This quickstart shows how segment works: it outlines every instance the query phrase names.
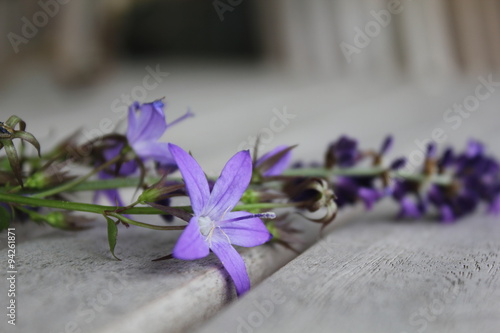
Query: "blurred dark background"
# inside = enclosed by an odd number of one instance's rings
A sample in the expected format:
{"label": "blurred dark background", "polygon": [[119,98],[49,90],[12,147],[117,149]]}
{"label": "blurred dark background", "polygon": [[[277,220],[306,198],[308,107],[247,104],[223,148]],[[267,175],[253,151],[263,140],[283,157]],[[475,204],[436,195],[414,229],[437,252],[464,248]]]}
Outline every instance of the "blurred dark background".
{"label": "blurred dark background", "polygon": [[495,72],[500,68],[500,0],[494,0],[216,0],[60,0],[18,1],[0,0],[0,68],[2,72],[0,84],[6,85],[26,64],[37,63],[50,70],[53,79],[62,87],[77,87],[91,84],[113,71],[115,63],[143,59],[175,59],[188,62],[201,60],[238,61],[270,65],[286,73],[294,73],[301,77],[334,79],[354,76],[372,78],[403,75],[411,78],[439,80],[464,74],[474,75]]}

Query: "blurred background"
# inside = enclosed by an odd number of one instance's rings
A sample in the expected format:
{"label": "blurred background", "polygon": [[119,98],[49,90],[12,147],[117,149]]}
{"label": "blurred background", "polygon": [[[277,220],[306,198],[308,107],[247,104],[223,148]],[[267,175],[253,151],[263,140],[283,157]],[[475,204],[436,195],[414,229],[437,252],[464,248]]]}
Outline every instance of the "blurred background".
{"label": "blurred background", "polygon": [[[3,119],[14,113],[24,118],[36,116],[39,134],[49,138],[56,121],[73,124],[56,130],[63,133],[81,125],[92,137],[104,133],[119,124],[132,100],[144,102],[165,97],[173,119],[190,108],[197,114],[198,136],[210,137],[213,143],[224,145],[231,138],[230,150],[245,146],[280,111],[286,110],[302,120],[290,121],[290,128],[315,124],[334,112],[342,122],[332,122],[331,131],[318,133],[318,139],[326,141],[349,129],[362,136],[367,125],[354,116],[379,112],[383,108],[400,108],[401,117],[417,111],[403,107],[422,100],[421,117],[440,127],[446,109],[473,92],[479,77],[495,79],[500,66],[500,0],[159,0],[0,0],[0,112]],[[380,137],[403,122],[400,118],[395,122],[381,122]],[[292,130],[289,137],[276,133],[274,143],[297,138]],[[178,140],[193,142],[188,133],[176,129]],[[352,113],[352,109],[364,101],[363,111]],[[113,126],[101,126],[103,118],[111,120]],[[243,119],[245,128],[233,129]],[[209,117],[219,111],[217,120]]]}
{"label": "blurred background", "polygon": [[403,73],[419,76],[443,76],[463,72],[475,74],[498,69],[500,65],[500,3],[496,0],[274,0],[267,1],[261,0],[110,0],[96,1],[68,0],[13,1],[1,0],[0,5],[2,43],[0,53],[3,85],[11,80],[27,62],[38,61],[50,68],[54,79],[62,86],[80,86],[93,83],[114,68],[113,64],[125,60],[133,61],[146,58],[194,58],[200,60],[237,60],[275,65],[284,70],[297,72],[303,75],[319,76],[332,78],[353,75],[380,75],[389,73]]}

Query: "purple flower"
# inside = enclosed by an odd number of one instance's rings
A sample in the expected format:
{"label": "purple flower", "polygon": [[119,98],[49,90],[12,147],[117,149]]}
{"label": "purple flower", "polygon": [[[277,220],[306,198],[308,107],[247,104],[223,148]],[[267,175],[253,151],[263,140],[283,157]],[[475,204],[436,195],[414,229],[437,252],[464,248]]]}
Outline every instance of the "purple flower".
{"label": "purple flower", "polygon": [[419,183],[415,181],[402,179],[396,179],[393,186],[392,191],[392,196],[400,205],[400,210],[397,216],[399,218],[407,218],[416,219],[422,217],[426,213],[427,209],[427,204],[422,198],[419,192]]}
{"label": "purple flower", "polygon": [[500,170],[499,163],[493,158],[489,157],[484,154],[484,145],[478,141],[470,140],[468,144],[465,152],[457,157],[456,162],[457,171],[456,172],[459,177],[474,175],[478,177],[493,176],[497,175]]}
{"label": "purple flower", "polygon": [[499,215],[500,213],[500,195],[497,195],[490,203],[488,206],[488,213],[495,215]]}
{"label": "purple flower", "polygon": [[267,161],[268,161],[273,157],[286,150],[289,149],[282,157],[271,166],[262,172],[262,176],[268,177],[280,175],[289,165],[292,156],[291,151],[288,146],[284,145],[277,147],[271,151],[262,156],[256,163],[256,169],[263,165]]}
{"label": "purple flower", "polygon": [[341,136],[338,140],[330,145],[327,152],[327,161],[326,165],[328,168],[332,166],[351,167],[355,165],[360,159],[362,154],[358,149],[358,145],[357,141],[346,136]]}
{"label": "purple flower", "polygon": [[189,111],[182,117],[167,125],[165,115],[163,110],[164,104],[160,99],[151,103],[140,104],[136,102],[129,108],[128,121],[127,137],[129,144],[133,149],[137,156],[139,156],[143,161],[151,159],[161,164],[165,164],[170,165],[175,163],[168,148],[168,144],[163,142],[157,142],[169,127],[189,117],[194,115]]}
{"label": "purple flower", "polygon": [[374,184],[375,178],[372,176],[338,176],[334,185],[334,191],[337,199],[335,200],[339,208],[341,208],[347,205],[354,205],[358,200],[362,200],[367,210],[372,209],[374,204],[384,196],[383,190],[376,189]]}
{"label": "purple flower", "polygon": [[381,146],[379,153],[380,156],[387,154],[390,149],[392,148],[393,144],[393,137],[390,135],[388,135],[384,140]]}
{"label": "purple flower", "polygon": [[455,161],[455,158],[453,150],[450,146],[444,152],[441,157],[437,162],[438,169],[440,173],[443,173],[445,169],[451,166],[452,166]]}
{"label": "purple flower", "polygon": [[[128,144],[142,161],[153,160],[158,164],[159,168],[168,168],[169,172],[175,170],[175,162],[168,148],[168,143],[161,142],[157,142],[168,128],[193,115],[190,111],[171,123],[167,125],[164,110],[164,104],[160,99],[153,102],[141,104],[135,101],[129,108],[128,119],[127,138]],[[121,207],[123,204],[117,189],[110,189],[108,190],[96,191],[93,202],[97,202],[98,197],[102,194],[112,203],[118,203]],[[103,153],[105,160],[110,160],[117,156],[124,149],[124,144],[120,142],[110,142],[111,148],[106,149]],[[138,165],[136,161],[129,161],[120,165],[118,176],[126,176],[134,174],[138,170]],[[114,174],[108,170],[102,171],[97,175],[101,179],[107,179],[114,178]]]}
{"label": "purple flower", "polygon": [[427,194],[429,201],[438,209],[441,221],[449,223],[450,222],[454,222],[455,220],[473,212],[478,204],[478,197],[473,193],[463,190],[457,193],[451,188],[433,184],[430,188]]}
{"label": "purple flower", "polygon": [[263,244],[270,240],[271,236],[260,217],[273,217],[269,214],[253,214],[243,211],[231,212],[248,186],[252,175],[252,161],[248,151],[242,151],[236,154],[228,161],[211,191],[204,173],[200,166],[187,152],[175,145],[169,144],[170,151],[178,166],[184,180],[194,214],[175,246],[173,252],[175,258],[186,260],[192,260],[202,258],[208,255],[210,249],[216,254],[235,283],[237,294],[242,295],[250,289],[250,280],[243,259],[232,245],[251,247]]}
{"label": "purple flower", "polygon": [[482,156],[484,152],[484,146],[481,142],[474,140],[469,140],[466,150],[465,155],[469,158],[474,158],[478,156]]}
{"label": "purple flower", "polygon": [[427,209],[425,202],[418,198],[414,199],[408,196],[404,196],[400,201],[400,210],[397,216],[399,218],[404,218],[417,219],[423,216]]}
{"label": "purple flower", "polygon": [[[455,177],[461,185],[462,193],[467,193],[467,197],[466,203],[470,203],[474,200],[475,202],[481,200],[486,202],[488,206],[488,212],[495,213],[499,211],[500,181],[500,166],[497,160],[485,154],[485,148],[483,144],[474,140],[470,140],[464,153],[457,156],[455,160]],[[471,204],[466,207],[467,208],[473,204]]]}
{"label": "purple flower", "polygon": [[437,151],[437,145],[434,143],[432,142],[428,144],[426,148],[426,159],[433,159],[436,157]]}
{"label": "purple flower", "polygon": [[398,158],[393,161],[390,165],[389,169],[392,170],[397,170],[403,168],[406,164],[407,161],[406,158],[402,157],[403,158]]}

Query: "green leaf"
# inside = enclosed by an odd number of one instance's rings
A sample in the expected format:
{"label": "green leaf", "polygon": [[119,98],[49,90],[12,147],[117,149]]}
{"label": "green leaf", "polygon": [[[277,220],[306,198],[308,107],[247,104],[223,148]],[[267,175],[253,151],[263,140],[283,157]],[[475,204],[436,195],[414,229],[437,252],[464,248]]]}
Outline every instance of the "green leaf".
{"label": "green leaf", "polygon": [[19,124],[20,130],[23,131],[24,131],[26,127],[26,123],[20,118],[14,115],[13,115],[4,123],[12,128],[15,128],[16,125]]}
{"label": "green leaf", "polygon": [[110,249],[111,254],[118,260],[121,261],[114,253],[114,251],[117,241],[118,230],[117,226],[114,221],[111,218],[107,217],[106,218],[108,225],[108,241]]}
{"label": "green leaf", "polygon": [[10,225],[11,216],[7,209],[5,207],[1,206],[0,207],[0,231],[7,229]]}
{"label": "green leaf", "polygon": [[30,133],[23,131],[17,131],[13,134],[13,138],[18,138],[26,141],[33,145],[37,150],[39,158],[41,156],[40,153],[40,145],[36,138]]}
{"label": "green leaf", "polygon": [[15,147],[11,141],[8,141],[4,140],[3,142],[5,150],[6,153],[11,167],[15,175],[18,182],[21,186],[23,186],[21,165],[15,148]]}

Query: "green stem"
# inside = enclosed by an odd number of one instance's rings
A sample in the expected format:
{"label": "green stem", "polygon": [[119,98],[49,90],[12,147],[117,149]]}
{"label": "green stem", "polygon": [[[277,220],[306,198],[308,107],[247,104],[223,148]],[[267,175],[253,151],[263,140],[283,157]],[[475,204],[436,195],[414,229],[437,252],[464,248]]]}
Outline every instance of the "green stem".
{"label": "green stem", "polygon": [[335,176],[365,176],[378,175],[384,172],[386,170],[381,167],[372,167],[370,168],[335,168],[331,169],[319,168],[302,168],[292,169],[286,170],[283,174],[287,176],[323,177],[328,178]]}
{"label": "green stem", "polygon": [[35,198],[33,197],[28,197],[14,194],[0,193],[0,202],[19,204],[34,207],[39,207],[54,208],[66,210],[95,213],[98,214],[102,214],[106,211],[112,211],[116,209],[116,207],[110,206],[104,206],[84,203],[80,203],[57,200]]}
{"label": "green stem", "polygon": [[[313,176],[329,178],[335,175],[356,176],[367,175],[365,176],[378,175],[385,169],[379,168],[372,168],[360,169],[348,168],[327,170],[323,168],[309,168],[305,169],[291,169],[284,172],[284,175],[291,176]],[[109,189],[122,188],[137,187],[140,181],[139,177],[127,178],[120,178],[101,180],[84,181],[72,186],[71,188],[66,190],[70,192],[85,191],[92,191]],[[158,177],[148,177],[145,183],[152,184],[157,183],[162,178]],[[173,178],[169,177],[169,180],[180,181],[180,178]],[[44,191],[35,195],[37,197],[44,195]]]}
{"label": "green stem", "polygon": [[34,211],[29,209],[27,209],[21,206],[20,206],[16,208],[23,212],[30,217],[30,219],[34,220],[35,222],[39,221],[43,221],[45,218],[45,216]]}
{"label": "green stem", "polygon": [[[88,212],[103,215],[112,212],[120,211],[123,214],[146,215],[165,215],[165,212],[151,207],[136,207],[124,209],[125,207],[106,206],[93,204],[72,202],[48,199],[44,199],[24,196],[14,194],[0,193],[0,202],[10,203],[36,207],[54,208],[73,211]],[[244,210],[261,209],[265,210],[268,209],[292,207],[295,204],[277,203],[257,203],[253,204],[245,204],[236,206],[234,210],[240,211]],[[183,209],[188,212],[192,212],[191,206],[178,206],[173,208]]]}
{"label": "green stem", "polygon": [[[121,188],[136,187],[140,184],[140,180],[137,176],[133,178],[120,178],[101,180],[97,180],[87,181],[77,185],[68,191],[74,192],[81,191],[92,191],[110,189]],[[159,177],[149,177],[145,180],[147,184],[152,184],[156,183],[162,179]]]}
{"label": "green stem", "polygon": [[[373,167],[371,168],[335,168],[331,169],[319,168],[290,169],[284,172],[284,175],[289,176],[322,177],[330,179],[335,176],[349,176],[353,177],[368,176],[380,176],[386,169],[379,167]],[[395,179],[399,179],[410,180],[420,182],[428,181],[440,185],[450,185],[453,179],[448,175],[432,175],[430,176],[399,171],[389,171],[390,178]]]}
{"label": "green stem", "polygon": [[185,226],[162,226],[154,225],[136,221],[126,217],[117,213],[108,213],[107,216],[112,216],[125,223],[138,226],[141,227],[156,230],[183,230],[187,227]]}

